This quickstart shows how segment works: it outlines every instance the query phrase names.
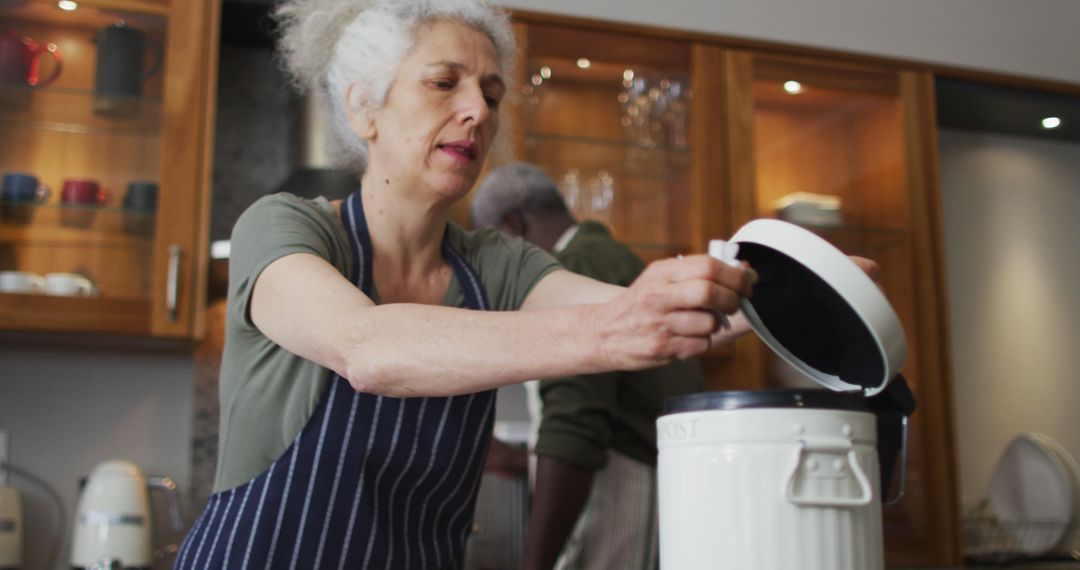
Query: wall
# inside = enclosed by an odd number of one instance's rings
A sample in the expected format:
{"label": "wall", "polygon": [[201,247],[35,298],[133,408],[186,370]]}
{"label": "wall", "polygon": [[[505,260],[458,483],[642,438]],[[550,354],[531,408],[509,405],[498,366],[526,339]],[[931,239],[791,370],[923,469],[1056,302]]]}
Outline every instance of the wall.
{"label": "wall", "polygon": [[[40,344],[28,345],[7,337],[0,344],[0,427],[11,432],[11,463],[43,479],[62,497],[68,518],[63,527],[67,544],[52,568],[69,568],[70,536],[79,478],[88,474],[94,465],[105,459],[118,458],[135,462],[149,475],[168,475],[174,478],[182,492],[190,481],[190,456],[193,365],[188,351],[151,345],[132,352],[130,345],[52,349]],[[45,569],[46,558],[52,550],[57,508],[44,491],[17,475],[9,480],[22,494],[25,520],[25,540],[24,569]]]}
{"label": "wall", "polygon": [[955,397],[958,457],[964,505],[969,505],[983,497],[998,457],[1015,434],[1034,431],[1046,433],[1064,445],[1075,458],[1080,458],[1080,385],[1076,378],[1080,365],[1080,254],[1080,227],[1075,223],[1080,209],[1080,145],[946,130],[940,135],[942,193]]}
{"label": "wall", "polygon": [[1080,21],[1080,3],[1070,0],[1040,0],[1034,3],[1011,0],[819,0],[796,2],[789,0],[677,0],[670,2],[652,0],[496,0],[505,7],[749,38],[1002,72],[1015,75],[1053,79],[1080,84],[1080,69],[1076,54],[1080,53],[1080,34],[1075,34],[1075,22]]}
{"label": "wall", "polygon": [[213,197],[210,234],[211,241],[228,239],[236,219],[256,199],[275,190],[289,176],[297,151],[294,145],[297,112],[294,99],[270,49],[226,45],[221,47],[219,61],[219,77],[213,175]]}

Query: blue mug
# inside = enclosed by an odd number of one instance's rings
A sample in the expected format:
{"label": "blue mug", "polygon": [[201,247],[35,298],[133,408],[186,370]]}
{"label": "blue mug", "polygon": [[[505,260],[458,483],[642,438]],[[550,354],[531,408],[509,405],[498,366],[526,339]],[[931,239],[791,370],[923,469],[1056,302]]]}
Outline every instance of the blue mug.
{"label": "blue mug", "polygon": [[129,215],[124,216],[124,229],[129,233],[149,236],[153,234],[155,219],[153,213],[157,210],[158,187],[156,183],[148,181],[136,181],[128,184],[126,194],[123,200],[123,207]]}
{"label": "blue mug", "polygon": [[48,188],[40,184],[35,176],[23,173],[6,173],[3,177],[0,192],[0,200],[5,202],[25,204],[34,203],[43,203],[48,199],[50,192]]}
{"label": "blue mug", "polygon": [[157,207],[158,187],[156,183],[149,181],[135,181],[128,184],[127,188],[127,192],[123,200],[124,209],[141,212],[151,212],[155,211]]}

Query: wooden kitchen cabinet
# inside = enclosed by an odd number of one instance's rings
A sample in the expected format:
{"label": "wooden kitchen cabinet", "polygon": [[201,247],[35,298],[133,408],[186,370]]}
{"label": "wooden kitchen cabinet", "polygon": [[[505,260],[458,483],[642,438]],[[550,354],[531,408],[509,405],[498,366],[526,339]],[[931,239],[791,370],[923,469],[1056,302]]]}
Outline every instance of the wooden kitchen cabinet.
{"label": "wooden kitchen cabinet", "polygon": [[701,133],[696,131],[699,100],[709,100],[708,86],[698,85],[694,61],[694,46],[690,42],[594,29],[585,29],[542,22],[518,22],[517,30],[522,52],[518,72],[523,91],[517,111],[516,158],[539,165],[556,181],[575,217],[600,221],[642,258],[652,260],[704,250],[709,231],[709,212],[701,206],[705,188],[700,183],[702,164],[697,154]]}
{"label": "wooden kitchen cabinet", "polygon": [[[838,206],[831,217],[803,224],[849,254],[874,258],[882,267],[880,282],[908,334],[909,354],[904,372],[920,404],[911,421],[906,497],[885,510],[887,562],[891,565],[945,565],[959,562],[959,520],[946,330],[937,173],[933,85],[931,73],[831,54],[814,57],[784,46],[747,45],[737,40],[519,12],[515,17],[522,54],[518,71],[524,99],[516,111],[515,157],[541,165],[557,182],[579,218],[599,218],[646,260],[705,250],[708,239],[729,237],[739,226],[755,218],[782,217],[778,210],[795,192],[809,193]],[[710,390],[726,390],[808,385],[753,335],[704,358]],[[680,97],[673,109],[671,95],[677,81]]]}
{"label": "wooden kitchen cabinet", "polygon": [[[30,204],[5,200],[0,223],[0,272],[76,273],[92,281],[94,292],[89,297],[0,291],[0,329],[12,331],[53,331],[181,338],[200,336],[205,292],[209,184],[217,42],[218,4],[212,0],[80,0],[73,11],[62,10],[56,1],[29,0],[0,6],[3,28],[43,46],[53,43],[62,56],[62,68],[55,82],[33,86],[24,81],[0,81],[0,172],[29,173],[51,190],[46,200]],[[102,30],[118,26],[137,32],[144,46],[141,93],[131,96],[108,95],[97,89]],[[63,182],[70,179],[92,179],[103,188],[98,205],[62,201]],[[128,185],[138,180],[157,184],[157,206],[133,207],[125,201]],[[45,55],[39,63],[42,80],[52,74],[53,60]]]}
{"label": "wooden kitchen cabinet", "polygon": [[[760,217],[788,218],[815,232],[847,253],[872,258],[881,265],[880,284],[902,322],[908,341],[908,359],[903,371],[920,405],[910,421],[906,495],[901,502],[884,510],[887,556],[889,564],[933,565],[957,562],[959,551],[957,487],[951,420],[951,391],[948,368],[940,226],[931,74],[869,64],[734,49],[723,52],[725,137],[730,175],[725,186],[732,228]],[[734,357],[724,364],[723,373],[744,388],[804,386],[808,383],[753,336],[737,342]],[[810,193],[830,208],[814,208],[801,214],[789,207],[793,193]]]}

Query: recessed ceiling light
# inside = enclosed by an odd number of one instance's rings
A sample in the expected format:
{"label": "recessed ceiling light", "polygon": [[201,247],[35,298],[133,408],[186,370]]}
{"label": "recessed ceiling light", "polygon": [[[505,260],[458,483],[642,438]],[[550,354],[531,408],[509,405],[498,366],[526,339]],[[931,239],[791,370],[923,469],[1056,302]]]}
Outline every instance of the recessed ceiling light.
{"label": "recessed ceiling light", "polygon": [[543,77],[539,74],[534,74],[531,78],[531,83],[535,86],[540,86],[543,82]]}
{"label": "recessed ceiling light", "polygon": [[1041,122],[1042,128],[1048,130],[1055,129],[1061,126],[1062,122],[1060,118],[1051,116],[1043,118]]}
{"label": "recessed ceiling light", "polygon": [[70,0],[58,0],[57,6],[61,9],[67,11],[72,11],[77,10],[78,6],[77,2]]}
{"label": "recessed ceiling light", "polygon": [[577,66],[582,69],[587,69],[591,67],[591,61],[586,58],[579,58],[576,62]]}
{"label": "recessed ceiling light", "polygon": [[540,71],[540,74],[543,79],[549,79],[551,76],[551,68],[548,66],[542,66],[539,71]]}
{"label": "recessed ceiling light", "polygon": [[631,81],[635,78],[635,73],[633,69],[628,68],[623,71],[623,77],[624,81]]}
{"label": "recessed ceiling light", "polygon": [[783,84],[783,88],[787,93],[792,94],[797,94],[801,92],[803,88],[800,82],[792,80],[788,80]]}

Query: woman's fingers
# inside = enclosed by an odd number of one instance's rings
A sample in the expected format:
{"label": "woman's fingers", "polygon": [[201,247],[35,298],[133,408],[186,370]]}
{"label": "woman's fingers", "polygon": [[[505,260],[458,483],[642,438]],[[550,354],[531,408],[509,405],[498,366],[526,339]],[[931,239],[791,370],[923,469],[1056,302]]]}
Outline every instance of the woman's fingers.
{"label": "woman's fingers", "polygon": [[703,310],[684,310],[668,313],[665,317],[669,333],[678,336],[686,336],[707,338],[716,329],[718,320],[715,313]]}
{"label": "woman's fingers", "polygon": [[749,296],[751,292],[751,281],[746,266],[731,266],[707,255],[694,255],[678,258],[672,258],[655,262],[648,267],[641,279],[648,281],[655,281],[669,283],[703,280],[710,281],[734,291],[743,296]]}
{"label": "woman's fingers", "polygon": [[671,354],[672,358],[685,359],[697,356],[711,348],[710,340],[708,336],[703,336],[699,337],[678,337],[671,342]]}
{"label": "woman's fingers", "polygon": [[665,311],[704,309],[717,310],[729,314],[738,309],[740,296],[736,291],[707,280],[691,280],[657,286],[658,309]]}
{"label": "woman's fingers", "polygon": [[730,266],[704,254],[652,263],[624,294],[599,308],[596,330],[603,339],[608,360],[618,369],[642,368],[662,364],[673,358],[685,358],[702,353],[710,348],[711,336],[717,329],[724,313],[736,313],[741,297],[751,294],[751,278],[746,266]]}
{"label": "woman's fingers", "polygon": [[866,258],[855,256],[849,256],[850,259],[864,272],[872,279],[876,281],[880,273],[880,266],[874,261]]}

